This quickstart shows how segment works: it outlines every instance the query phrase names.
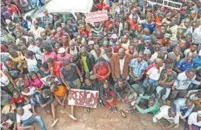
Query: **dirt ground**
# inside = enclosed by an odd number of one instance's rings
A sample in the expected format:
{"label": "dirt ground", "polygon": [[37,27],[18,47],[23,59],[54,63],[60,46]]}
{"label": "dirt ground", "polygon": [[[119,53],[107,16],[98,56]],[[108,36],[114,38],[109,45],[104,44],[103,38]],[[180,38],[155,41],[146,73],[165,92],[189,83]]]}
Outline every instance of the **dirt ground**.
{"label": "dirt ground", "polygon": [[[123,118],[120,113],[121,112],[113,113],[112,113],[108,110],[99,106],[95,109],[91,109],[89,113],[86,111],[81,107],[76,107],[75,110],[75,114],[78,119],[76,122],[72,120],[68,117],[68,113],[70,112],[70,108],[68,105],[66,109],[62,109],[59,107],[57,107],[57,117],[59,118],[59,122],[56,124],[54,128],[51,128],[51,115],[47,115],[44,111],[42,111],[38,114],[41,115],[46,125],[47,129],[48,130],[162,130],[161,126],[157,123],[158,124],[154,124],[152,121],[152,116],[150,115],[143,115],[136,112],[137,113],[127,115],[127,117]],[[179,128],[175,128],[170,130],[183,130],[183,122],[182,122]],[[117,107],[119,108],[117,109],[121,109],[121,105]],[[39,130],[39,127],[35,129]]]}

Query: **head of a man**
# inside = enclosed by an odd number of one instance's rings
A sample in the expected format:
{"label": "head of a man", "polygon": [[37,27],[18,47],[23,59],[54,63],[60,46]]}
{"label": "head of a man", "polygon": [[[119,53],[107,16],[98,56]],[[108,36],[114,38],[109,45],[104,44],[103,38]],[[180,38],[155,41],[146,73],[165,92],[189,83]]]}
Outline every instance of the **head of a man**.
{"label": "head of a man", "polygon": [[17,114],[21,116],[24,114],[24,109],[22,107],[18,107],[16,110]]}
{"label": "head of a man", "polygon": [[168,109],[168,113],[169,117],[173,117],[173,119],[176,115],[176,113],[175,109],[171,107],[171,108]]}
{"label": "head of a man", "polygon": [[190,109],[194,104],[192,101],[193,100],[187,99],[186,100],[186,101],[185,103],[186,107]]}
{"label": "head of a man", "polygon": [[118,52],[119,58],[122,59],[125,57],[125,50],[122,48],[120,48]]}
{"label": "head of a man", "polygon": [[185,72],[188,79],[193,79],[193,78],[195,75],[195,70],[194,69],[190,69]]}

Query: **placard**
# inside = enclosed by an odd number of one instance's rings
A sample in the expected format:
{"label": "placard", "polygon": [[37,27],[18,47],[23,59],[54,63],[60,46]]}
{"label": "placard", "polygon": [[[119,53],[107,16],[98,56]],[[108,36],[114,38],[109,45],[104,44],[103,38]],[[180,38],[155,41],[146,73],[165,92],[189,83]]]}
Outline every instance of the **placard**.
{"label": "placard", "polygon": [[86,22],[87,23],[102,22],[108,20],[108,17],[106,9],[105,11],[101,11],[86,13],[85,23]]}
{"label": "placard", "polygon": [[99,91],[88,90],[76,89],[71,89],[69,93],[68,100],[68,105],[78,106],[85,107],[93,108],[97,108],[98,101],[99,95]]}
{"label": "placard", "polygon": [[149,3],[156,4],[166,7],[174,9],[180,10],[182,6],[182,3],[178,2],[178,0],[148,0]]}

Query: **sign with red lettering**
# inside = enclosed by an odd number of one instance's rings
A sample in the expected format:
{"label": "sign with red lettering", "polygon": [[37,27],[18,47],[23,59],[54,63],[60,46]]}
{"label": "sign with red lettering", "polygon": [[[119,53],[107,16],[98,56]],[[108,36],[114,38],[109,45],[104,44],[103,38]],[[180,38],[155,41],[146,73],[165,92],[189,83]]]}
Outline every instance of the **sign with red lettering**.
{"label": "sign with red lettering", "polygon": [[99,95],[99,91],[88,90],[76,89],[71,89],[69,93],[68,100],[68,105],[78,106],[87,107],[93,108],[97,108],[98,101]]}
{"label": "sign with red lettering", "polygon": [[102,22],[108,20],[108,18],[107,11],[96,11],[98,12],[94,12],[86,13],[85,23],[86,22],[87,23]]}

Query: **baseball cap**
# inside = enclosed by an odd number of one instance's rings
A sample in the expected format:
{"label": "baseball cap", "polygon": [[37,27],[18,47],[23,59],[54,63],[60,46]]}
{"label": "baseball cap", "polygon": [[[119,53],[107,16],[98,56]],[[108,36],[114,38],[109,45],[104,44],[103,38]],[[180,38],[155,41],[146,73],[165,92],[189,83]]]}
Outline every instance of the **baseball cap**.
{"label": "baseball cap", "polygon": [[88,45],[94,45],[94,40],[93,42],[92,40],[88,42]]}
{"label": "baseball cap", "polygon": [[58,53],[60,54],[61,53],[65,53],[65,49],[66,48],[63,47],[59,48]]}
{"label": "baseball cap", "polygon": [[110,38],[113,39],[117,39],[118,36],[116,34],[112,34]]}
{"label": "baseball cap", "polygon": [[149,49],[145,49],[144,52],[145,55],[147,55],[151,54],[151,51]]}

